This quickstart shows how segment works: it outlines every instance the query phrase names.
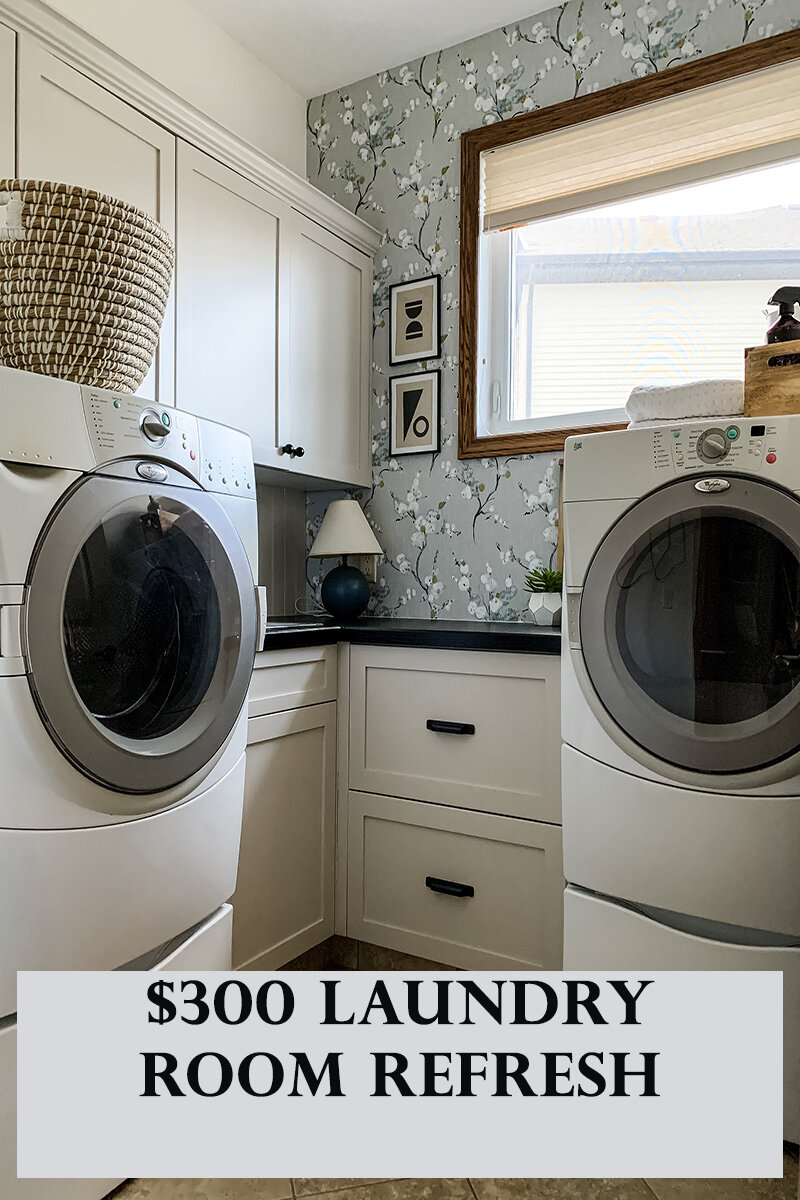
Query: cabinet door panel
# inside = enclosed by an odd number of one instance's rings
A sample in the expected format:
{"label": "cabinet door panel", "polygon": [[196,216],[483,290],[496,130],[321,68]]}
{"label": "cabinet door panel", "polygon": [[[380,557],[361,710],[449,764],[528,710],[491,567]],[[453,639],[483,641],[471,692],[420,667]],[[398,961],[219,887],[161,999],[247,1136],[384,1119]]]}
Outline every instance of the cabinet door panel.
{"label": "cabinet door panel", "polygon": [[290,208],[259,187],[196,149],[180,142],[178,150],[178,229],[179,255],[177,285],[179,315],[177,335],[177,403],[181,407],[248,432],[253,440],[255,462],[264,465],[284,465],[277,455],[277,352],[280,273],[279,252],[283,221],[290,215]]}
{"label": "cabinet door panel", "polygon": [[372,275],[372,260],[308,219],[296,214],[291,253],[290,360],[288,377],[289,407],[287,439],[304,447],[303,472],[334,481],[366,485],[369,481],[369,359]]}
{"label": "cabinet door panel", "polygon": [[352,937],[465,969],[559,970],[562,958],[563,871],[560,827],[538,822],[518,820],[384,796],[350,792],[348,808],[348,934]]}
{"label": "cabinet door panel", "polygon": [[15,176],[15,56],[16,52],[14,32],[0,23],[0,178],[10,178]]}
{"label": "cabinet door panel", "polygon": [[[44,50],[28,36],[19,35],[18,118],[18,172],[20,177],[63,182],[106,193],[138,207],[159,221],[175,237],[175,138],[160,126]],[[174,309],[171,297],[165,316],[156,359],[138,393],[170,405],[174,399]]]}
{"label": "cabinet door panel", "polygon": [[559,656],[364,646],[351,648],[349,781],[352,788],[553,823],[561,822],[559,701],[560,667]]}
{"label": "cabinet door panel", "polygon": [[328,703],[249,719],[244,810],[238,880],[232,902],[234,910],[233,961],[236,969],[269,970],[281,965],[333,934],[336,703]]}

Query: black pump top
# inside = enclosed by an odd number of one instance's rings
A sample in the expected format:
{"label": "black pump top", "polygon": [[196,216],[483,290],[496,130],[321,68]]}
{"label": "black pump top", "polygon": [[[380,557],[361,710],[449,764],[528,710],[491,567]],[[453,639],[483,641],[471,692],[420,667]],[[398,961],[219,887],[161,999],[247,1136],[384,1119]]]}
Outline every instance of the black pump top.
{"label": "black pump top", "polygon": [[778,304],[780,307],[780,315],[792,315],[794,311],[795,305],[800,304],[800,287],[790,286],[786,286],[778,289],[767,303],[772,304]]}

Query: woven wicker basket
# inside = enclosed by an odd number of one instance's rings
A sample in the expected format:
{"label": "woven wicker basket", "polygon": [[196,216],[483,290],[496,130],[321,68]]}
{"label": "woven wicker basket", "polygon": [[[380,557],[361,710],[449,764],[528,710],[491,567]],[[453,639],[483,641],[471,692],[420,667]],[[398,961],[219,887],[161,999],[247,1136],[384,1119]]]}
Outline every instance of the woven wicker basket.
{"label": "woven wicker basket", "polygon": [[0,180],[0,363],[115,391],[136,392],[153,360],[169,294],[174,260],[173,244],[165,230],[150,217],[122,201],[92,191],[64,184],[24,180]]}

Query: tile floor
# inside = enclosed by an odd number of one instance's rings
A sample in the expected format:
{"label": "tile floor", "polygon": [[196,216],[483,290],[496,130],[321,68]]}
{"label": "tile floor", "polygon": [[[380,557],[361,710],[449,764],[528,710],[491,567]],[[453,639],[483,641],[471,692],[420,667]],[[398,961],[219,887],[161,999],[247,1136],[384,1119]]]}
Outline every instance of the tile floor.
{"label": "tile floor", "polygon": [[[672,1180],[418,1179],[173,1180],[132,1180],[113,1193],[113,1200],[799,1200],[797,1147],[788,1146],[784,1154],[784,1175],[782,1180]],[[454,970],[451,967],[336,935],[285,965],[284,970]]]}
{"label": "tile floor", "polygon": [[390,1179],[196,1180],[136,1180],[128,1182],[114,1193],[114,1200],[305,1200],[309,1198],[316,1200],[796,1200],[798,1193],[798,1164],[796,1148],[787,1148],[784,1155],[784,1175],[782,1180],[599,1180],[486,1179]]}

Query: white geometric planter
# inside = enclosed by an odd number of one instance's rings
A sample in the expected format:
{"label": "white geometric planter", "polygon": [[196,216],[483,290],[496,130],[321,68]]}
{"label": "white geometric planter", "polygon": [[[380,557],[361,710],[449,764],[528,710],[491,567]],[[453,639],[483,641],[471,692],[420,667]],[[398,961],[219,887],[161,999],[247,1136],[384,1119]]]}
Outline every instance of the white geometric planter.
{"label": "white geometric planter", "polygon": [[561,593],[553,593],[544,592],[540,593],[532,593],[529,602],[529,608],[532,614],[534,623],[541,626],[559,626],[561,622],[562,600]]}

